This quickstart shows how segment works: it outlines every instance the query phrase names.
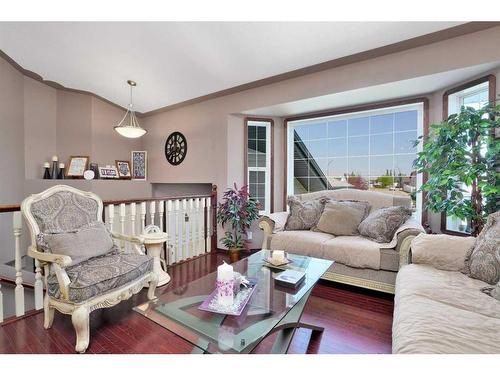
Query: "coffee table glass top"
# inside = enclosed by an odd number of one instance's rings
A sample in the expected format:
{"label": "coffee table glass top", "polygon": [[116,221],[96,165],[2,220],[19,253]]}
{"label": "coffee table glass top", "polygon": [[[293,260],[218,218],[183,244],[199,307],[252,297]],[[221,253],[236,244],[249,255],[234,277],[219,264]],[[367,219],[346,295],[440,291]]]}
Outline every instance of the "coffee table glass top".
{"label": "coffee table glass top", "polygon": [[[268,263],[263,260],[270,256],[270,251],[263,250],[232,264],[234,271],[253,279],[257,281],[256,289],[248,303],[240,316],[231,316],[199,310],[199,306],[215,288],[217,272],[212,273],[165,294],[161,295],[157,300],[138,306],[135,310],[180,336],[194,345],[199,352],[218,353],[248,353],[277,326],[295,304],[303,297],[307,298],[312,288],[323,274],[333,263],[332,261],[292,254],[288,254],[291,263],[278,269],[267,267]],[[306,275],[305,280],[300,288],[296,290],[275,286],[273,278],[286,268],[304,271]]]}

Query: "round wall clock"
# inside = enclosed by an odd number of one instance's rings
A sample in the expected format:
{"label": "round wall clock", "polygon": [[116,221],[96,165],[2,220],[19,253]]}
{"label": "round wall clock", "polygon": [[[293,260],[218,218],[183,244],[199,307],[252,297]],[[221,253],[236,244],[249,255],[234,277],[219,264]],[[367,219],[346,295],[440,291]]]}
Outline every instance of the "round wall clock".
{"label": "round wall clock", "polygon": [[185,137],[182,133],[178,132],[172,132],[168,137],[165,144],[165,156],[168,162],[173,165],[179,165],[184,159],[186,155],[187,151],[187,142]]}

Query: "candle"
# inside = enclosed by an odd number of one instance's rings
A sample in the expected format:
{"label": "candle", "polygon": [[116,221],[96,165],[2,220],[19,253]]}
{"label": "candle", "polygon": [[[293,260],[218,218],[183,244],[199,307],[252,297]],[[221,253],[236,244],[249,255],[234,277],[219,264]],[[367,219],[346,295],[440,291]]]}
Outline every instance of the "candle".
{"label": "candle", "polygon": [[57,156],[53,156],[52,159],[52,161],[56,161],[57,162],[58,161],[58,157]]}
{"label": "candle", "polygon": [[233,267],[225,262],[217,268],[217,285],[216,283],[217,290],[217,296],[219,304],[225,306],[229,306],[233,304],[234,298],[234,276]]}
{"label": "candle", "polygon": [[63,163],[59,163],[59,168],[61,169],[65,167],[65,164]]}
{"label": "candle", "polygon": [[285,261],[285,256],[284,251],[280,250],[274,250],[272,253],[272,258],[274,261],[281,262]]}

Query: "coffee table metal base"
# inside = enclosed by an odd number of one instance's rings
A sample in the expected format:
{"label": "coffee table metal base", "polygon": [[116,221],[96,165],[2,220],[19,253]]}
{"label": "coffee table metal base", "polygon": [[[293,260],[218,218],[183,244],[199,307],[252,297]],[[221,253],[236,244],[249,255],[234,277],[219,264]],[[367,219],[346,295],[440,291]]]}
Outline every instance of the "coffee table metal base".
{"label": "coffee table metal base", "polygon": [[[279,332],[274,342],[270,354],[287,354],[295,333],[298,328],[303,328],[311,330],[312,332],[310,340],[314,339],[316,340],[321,338],[324,328],[306,323],[300,322],[305,306],[309,298],[311,291],[310,291],[301,298],[287,314],[284,319],[265,336],[264,339],[276,332]],[[197,346],[194,347],[191,353],[194,354],[207,354],[207,351],[201,347],[206,347],[199,342]],[[223,320],[223,316],[221,316],[221,324]],[[259,344],[258,342],[252,350]]]}

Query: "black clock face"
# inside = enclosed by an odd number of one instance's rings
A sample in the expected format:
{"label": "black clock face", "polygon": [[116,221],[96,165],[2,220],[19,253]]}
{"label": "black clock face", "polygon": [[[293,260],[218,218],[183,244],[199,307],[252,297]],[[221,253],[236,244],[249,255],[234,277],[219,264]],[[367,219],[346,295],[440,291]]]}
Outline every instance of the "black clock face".
{"label": "black clock face", "polygon": [[168,162],[173,165],[179,165],[184,159],[186,155],[187,151],[187,143],[186,139],[182,133],[178,132],[172,132],[167,139],[165,145],[165,156]]}

